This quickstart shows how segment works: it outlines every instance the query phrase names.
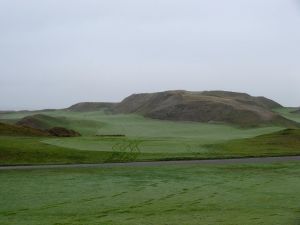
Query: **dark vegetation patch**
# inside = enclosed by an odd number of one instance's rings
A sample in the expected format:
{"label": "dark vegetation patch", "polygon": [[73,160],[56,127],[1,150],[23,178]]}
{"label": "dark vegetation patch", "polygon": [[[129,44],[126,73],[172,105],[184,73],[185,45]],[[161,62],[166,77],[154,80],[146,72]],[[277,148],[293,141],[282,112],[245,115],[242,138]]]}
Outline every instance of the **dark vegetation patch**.
{"label": "dark vegetation patch", "polygon": [[26,127],[15,125],[0,123],[0,135],[9,136],[50,136],[48,132],[28,127]]}
{"label": "dark vegetation patch", "polygon": [[68,121],[63,117],[54,117],[43,114],[34,114],[36,115],[27,116],[18,121],[16,124],[22,126],[29,127],[42,130],[49,129],[56,126],[62,126],[68,124]]}
{"label": "dark vegetation patch", "polygon": [[75,137],[82,136],[77,132],[73,130],[68,129],[61,127],[54,127],[49,129],[43,130],[33,128],[25,126],[14,125],[10,124],[0,123],[0,135],[5,136],[28,136],[32,137],[39,136],[46,136],[65,137]]}
{"label": "dark vegetation patch", "polygon": [[47,133],[51,136],[62,137],[76,137],[81,135],[77,132],[73,130],[62,127],[69,124],[67,123],[69,123],[67,119],[63,117],[54,117],[42,114],[34,114],[36,115],[27,116],[20,120],[16,123],[17,125],[29,128],[37,129]]}
{"label": "dark vegetation patch", "polygon": [[81,136],[80,133],[77,132],[73,130],[68,129],[61,127],[54,127],[52,128],[47,130],[48,133],[53,136],[60,137],[76,137]]}

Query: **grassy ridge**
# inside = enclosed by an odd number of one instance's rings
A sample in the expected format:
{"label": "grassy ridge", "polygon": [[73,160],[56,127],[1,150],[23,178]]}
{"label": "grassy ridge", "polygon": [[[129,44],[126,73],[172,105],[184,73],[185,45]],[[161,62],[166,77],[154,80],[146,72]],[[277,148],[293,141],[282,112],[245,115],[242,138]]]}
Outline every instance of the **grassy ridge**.
{"label": "grassy ridge", "polygon": [[284,117],[290,120],[296,121],[296,122],[300,123],[300,113],[293,113],[295,110],[295,108],[278,108],[280,109],[276,109],[275,111],[280,114]]}
{"label": "grassy ridge", "polygon": [[95,158],[104,158],[106,152],[86,152],[74,151],[70,149],[55,146],[42,143],[39,138],[12,137],[0,137],[0,164],[4,165],[7,164],[32,164],[55,163],[65,163],[88,162],[93,162]]}
{"label": "grassy ridge", "polygon": [[64,117],[52,117],[47,115],[41,114],[36,114],[34,115],[25,117],[16,123],[19,125],[36,128],[37,129],[44,130],[49,129],[55,127],[64,127],[68,125],[68,122],[66,118]]}
{"label": "grassy ridge", "polygon": [[96,224],[115,225],[164,225],[168,224],[177,225],[187,224],[192,225],[229,225],[251,225],[255,224],[270,225],[299,224],[300,212],[300,182],[299,178],[300,164],[289,164],[247,165],[207,166],[180,166],[128,168],[92,169],[72,169],[20,171],[0,172],[0,191],[1,195],[0,214],[0,224],[7,225],[17,224],[22,225],[51,225],[55,224],[68,225],[92,225]]}
{"label": "grassy ridge", "polygon": [[223,155],[224,152],[233,157],[238,156],[242,157],[253,156],[271,156],[294,155],[300,155],[300,129],[287,129],[277,132],[263,135],[252,138],[244,139],[229,141],[224,143],[212,145],[207,146],[215,152],[215,155]]}
{"label": "grassy ridge", "polygon": [[1,123],[0,124],[0,136],[48,136],[50,135],[46,132],[26,127],[18,126],[9,124]]}

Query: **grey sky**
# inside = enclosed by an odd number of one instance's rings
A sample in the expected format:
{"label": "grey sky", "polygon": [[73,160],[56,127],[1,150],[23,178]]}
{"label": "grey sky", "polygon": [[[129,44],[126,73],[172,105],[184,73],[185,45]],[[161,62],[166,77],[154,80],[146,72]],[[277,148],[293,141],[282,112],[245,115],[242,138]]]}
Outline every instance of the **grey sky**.
{"label": "grey sky", "polygon": [[217,89],[246,92],[255,95],[263,95],[288,106],[300,106],[300,0],[118,0],[0,0],[0,109],[61,108],[80,101],[118,101],[132,93],[159,91],[171,89],[202,90],[213,90]]}

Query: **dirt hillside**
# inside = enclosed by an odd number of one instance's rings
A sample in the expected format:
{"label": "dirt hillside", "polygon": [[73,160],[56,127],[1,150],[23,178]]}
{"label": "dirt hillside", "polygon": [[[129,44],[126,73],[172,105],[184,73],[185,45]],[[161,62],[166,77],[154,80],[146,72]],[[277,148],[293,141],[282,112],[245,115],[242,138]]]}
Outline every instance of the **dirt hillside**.
{"label": "dirt hillside", "polygon": [[178,121],[216,122],[235,124],[241,126],[256,126],[264,124],[269,124],[283,126],[294,127],[298,125],[294,122],[284,118],[272,111],[273,108],[283,107],[281,105],[271,100],[264,97],[254,97],[244,93],[220,91],[188,92],[190,91],[176,90],[178,91],[171,91],[152,93],[135,94],[130,96],[114,107],[114,113],[135,113],[143,115],[150,118],[156,119]]}

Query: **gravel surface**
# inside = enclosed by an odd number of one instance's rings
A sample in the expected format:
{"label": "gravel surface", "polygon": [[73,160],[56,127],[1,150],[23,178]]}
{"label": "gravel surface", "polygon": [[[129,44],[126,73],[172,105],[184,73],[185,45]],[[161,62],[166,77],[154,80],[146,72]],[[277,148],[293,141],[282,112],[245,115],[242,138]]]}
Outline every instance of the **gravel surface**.
{"label": "gravel surface", "polygon": [[100,168],[123,167],[135,167],[152,166],[175,165],[191,165],[195,164],[204,165],[211,165],[234,164],[240,164],[263,163],[287,162],[294,161],[300,161],[300,156],[285,156],[281,157],[271,157],[249,158],[223,159],[196,160],[190,160],[170,161],[166,161],[144,162],[139,162],[117,163],[112,163],[90,164],[63,164],[57,165],[59,164],[53,165],[24,165],[4,166],[0,166],[0,170],[18,170],[47,169],[82,168]]}

